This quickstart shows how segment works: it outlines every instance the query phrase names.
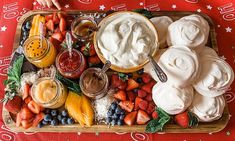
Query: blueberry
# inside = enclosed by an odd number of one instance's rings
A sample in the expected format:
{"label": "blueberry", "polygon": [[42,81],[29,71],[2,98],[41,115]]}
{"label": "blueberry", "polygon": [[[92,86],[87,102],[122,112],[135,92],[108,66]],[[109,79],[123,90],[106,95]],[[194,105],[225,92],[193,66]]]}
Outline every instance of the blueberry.
{"label": "blueberry", "polygon": [[23,25],[22,27],[22,31],[28,31],[28,28],[27,30],[26,25]]}
{"label": "blueberry", "polygon": [[138,92],[138,88],[136,88],[132,91],[137,94]]}
{"label": "blueberry", "polygon": [[60,115],[57,115],[57,118],[60,122],[62,119],[62,115],[58,114]]}
{"label": "blueberry", "polygon": [[125,115],[125,111],[123,109],[120,114],[123,115]]}
{"label": "blueberry", "polygon": [[62,116],[67,117],[68,116],[68,112],[65,110],[64,110],[61,112]]}
{"label": "blueberry", "polygon": [[67,118],[65,117],[63,117],[61,121],[61,124],[65,125],[66,123],[67,125]]}
{"label": "blueberry", "polygon": [[129,73],[127,74],[128,78],[132,78],[133,77],[133,73]]}
{"label": "blueberry", "polygon": [[51,125],[55,126],[59,124],[59,121],[57,119],[53,119],[50,123]]}
{"label": "blueberry", "polygon": [[51,121],[52,120],[52,116],[50,114],[46,114],[44,117],[44,120],[47,121]]}
{"label": "blueberry", "polygon": [[117,106],[117,103],[115,102],[113,102],[110,107],[112,110],[115,110]]}
{"label": "blueberry", "polygon": [[58,112],[58,111],[54,109],[52,110],[51,111],[51,115],[53,116],[57,116]]}
{"label": "blueberry", "polygon": [[139,75],[142,75],[144,73],[144,69],[143,68],[137,71],[138,76]]}
{"label": "blueberry", "polygon": [[73,118],[68,118],[67,121],[68,124],[74,124],[75,122]]}
{"label": "blueberry", "polygon": [[125,115],[120,115],[119,118],[121,120],[123,120],[125,117]]}
{"label": "blueberry", "polygon": [[47,109],[49,108],[45,109],[45,111],[44,111],[46,114],[50,114],[51,113],[51,109]]}
{"label": "blueberry", "polygon": [[119,115],[115,113],[114,113],[112,117],[112,119],[118,119],[119,117]]}
{"label": "blueberry", "polygon": [[29,30],[31,27],[31,22],[29,21],[27,21],[25,25],[25,27]]}
{"label": "blueberry", "polygon": [[20,43],[20,45],[24,46],[23,45],[25,40],[21,40]]}
{"label": "blueberry", "polygon": [[111,122],[111,124],[113,127],[116,123],[116,120],[114,118]]}
{"label": "blueberry", "polygon": [[109,117],[107,119],[106,117],[106,122],[109,123],[111,123],[112,119],[113,118]]}
{"label": "blueberry", "polygon": [[25,36],[24,35],[22,39],[25,40],[28,38]]}
{"label": "blueberry", "polygon": [[137,82],[141,84],[142,82],[143,84],[143,81],[141,77],[138,77],[136,80]]}
{"label": "blueberry", "polygon": [[42,121],[43,126],[44,125],[48,125],[49,123],[49,121],[43,120]]}
{"label": "blueberry", "polygon": [[37,126],[38,128],[42,128],[43,127],[43,123],[41,121]]}
{"label": "blueberry", "polygon": [[107,115],[107,117],[111,117],[113,114],[113,110],[111,109],[109,109]]}
{"label": "blueberry", "polygon": [[118,106],[115,111],[116,114],[121,114],[122,109]]}
{"label": "blueberry", "polygon": [[123,120],[118,119],[120,120],[117,121],[117,125],[120,125],[118,126],[123,125]]}

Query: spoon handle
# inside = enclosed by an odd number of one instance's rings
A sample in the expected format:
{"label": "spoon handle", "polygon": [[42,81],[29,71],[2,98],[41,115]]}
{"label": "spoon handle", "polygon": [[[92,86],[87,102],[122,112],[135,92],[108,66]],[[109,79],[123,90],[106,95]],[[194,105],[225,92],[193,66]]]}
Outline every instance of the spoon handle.
{"label": "spoon handle", "polygon": [[161,82],[166,82],[167,80],[167,76],[160,67],[155,61],[151,55],[148,55],[149,59],[150,62],[154,70],[158,77]]}
{"label": "spoon handle", "polygon": [[107,60],[103,67],[104,68],[102,68],[100,73],[105,73],[111,66],[111,62],[108,60]]}

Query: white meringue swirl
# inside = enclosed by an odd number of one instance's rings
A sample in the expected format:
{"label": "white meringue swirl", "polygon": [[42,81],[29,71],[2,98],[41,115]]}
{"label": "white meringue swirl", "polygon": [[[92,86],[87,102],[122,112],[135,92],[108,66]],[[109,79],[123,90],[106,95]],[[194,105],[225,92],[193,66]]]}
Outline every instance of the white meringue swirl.
{"label": "white meringue swirl", "polygon": [[201,56],[207,56],[207,55],[211,56],[218,57],[218,55],[215,50],[210,47],[204,46],[203,46],[200,51],[199,53],[198,51],[200,57]]}

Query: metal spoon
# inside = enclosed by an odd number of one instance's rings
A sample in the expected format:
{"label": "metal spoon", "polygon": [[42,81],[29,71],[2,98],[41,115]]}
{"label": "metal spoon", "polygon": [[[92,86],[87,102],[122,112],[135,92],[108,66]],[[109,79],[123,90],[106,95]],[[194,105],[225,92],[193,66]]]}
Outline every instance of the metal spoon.
{"label": "metal spoon", "polygon": [[70,59],[72,56],[72,38],[70,33],[68,31],[66,34],[66,43],[68,48],[69,54]]}
{"label": "metal spoon", "polygon": [[107,60],[101,70],[97,75],[99,78],[100,76],[100,75],[105,73],[111,66],[111,62],[108,60]]}
{"label": "metal spoon", "polygon": [[158,77],[161,82],[166,82],[167,80],[167,76],[164,72],[156,62],[150,54],[149,53],[148,57],[151,64],[154,70]]}

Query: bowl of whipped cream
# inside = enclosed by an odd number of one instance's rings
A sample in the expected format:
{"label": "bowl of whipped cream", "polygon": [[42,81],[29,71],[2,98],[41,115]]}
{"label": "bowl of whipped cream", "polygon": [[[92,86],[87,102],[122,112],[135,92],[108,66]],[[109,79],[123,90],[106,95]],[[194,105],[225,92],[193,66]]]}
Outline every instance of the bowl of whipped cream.
{"label": "bowl of whipped cream", "polygon": [[124,11],[120,12],[116,12],[105,17],[98,25],[99,29],[94,35],[94,45],[97,53],[102,62],[105,63],[108,59],[111,63],[111,69],[115,70],[115,71],[127,73],[136,71],[142,68],[148,61],[148,54],[154,56],[158,50],[159,46],[158,39],[158,35],[156,29],[152,23],[149,19],[137,13],[128,11]]}

